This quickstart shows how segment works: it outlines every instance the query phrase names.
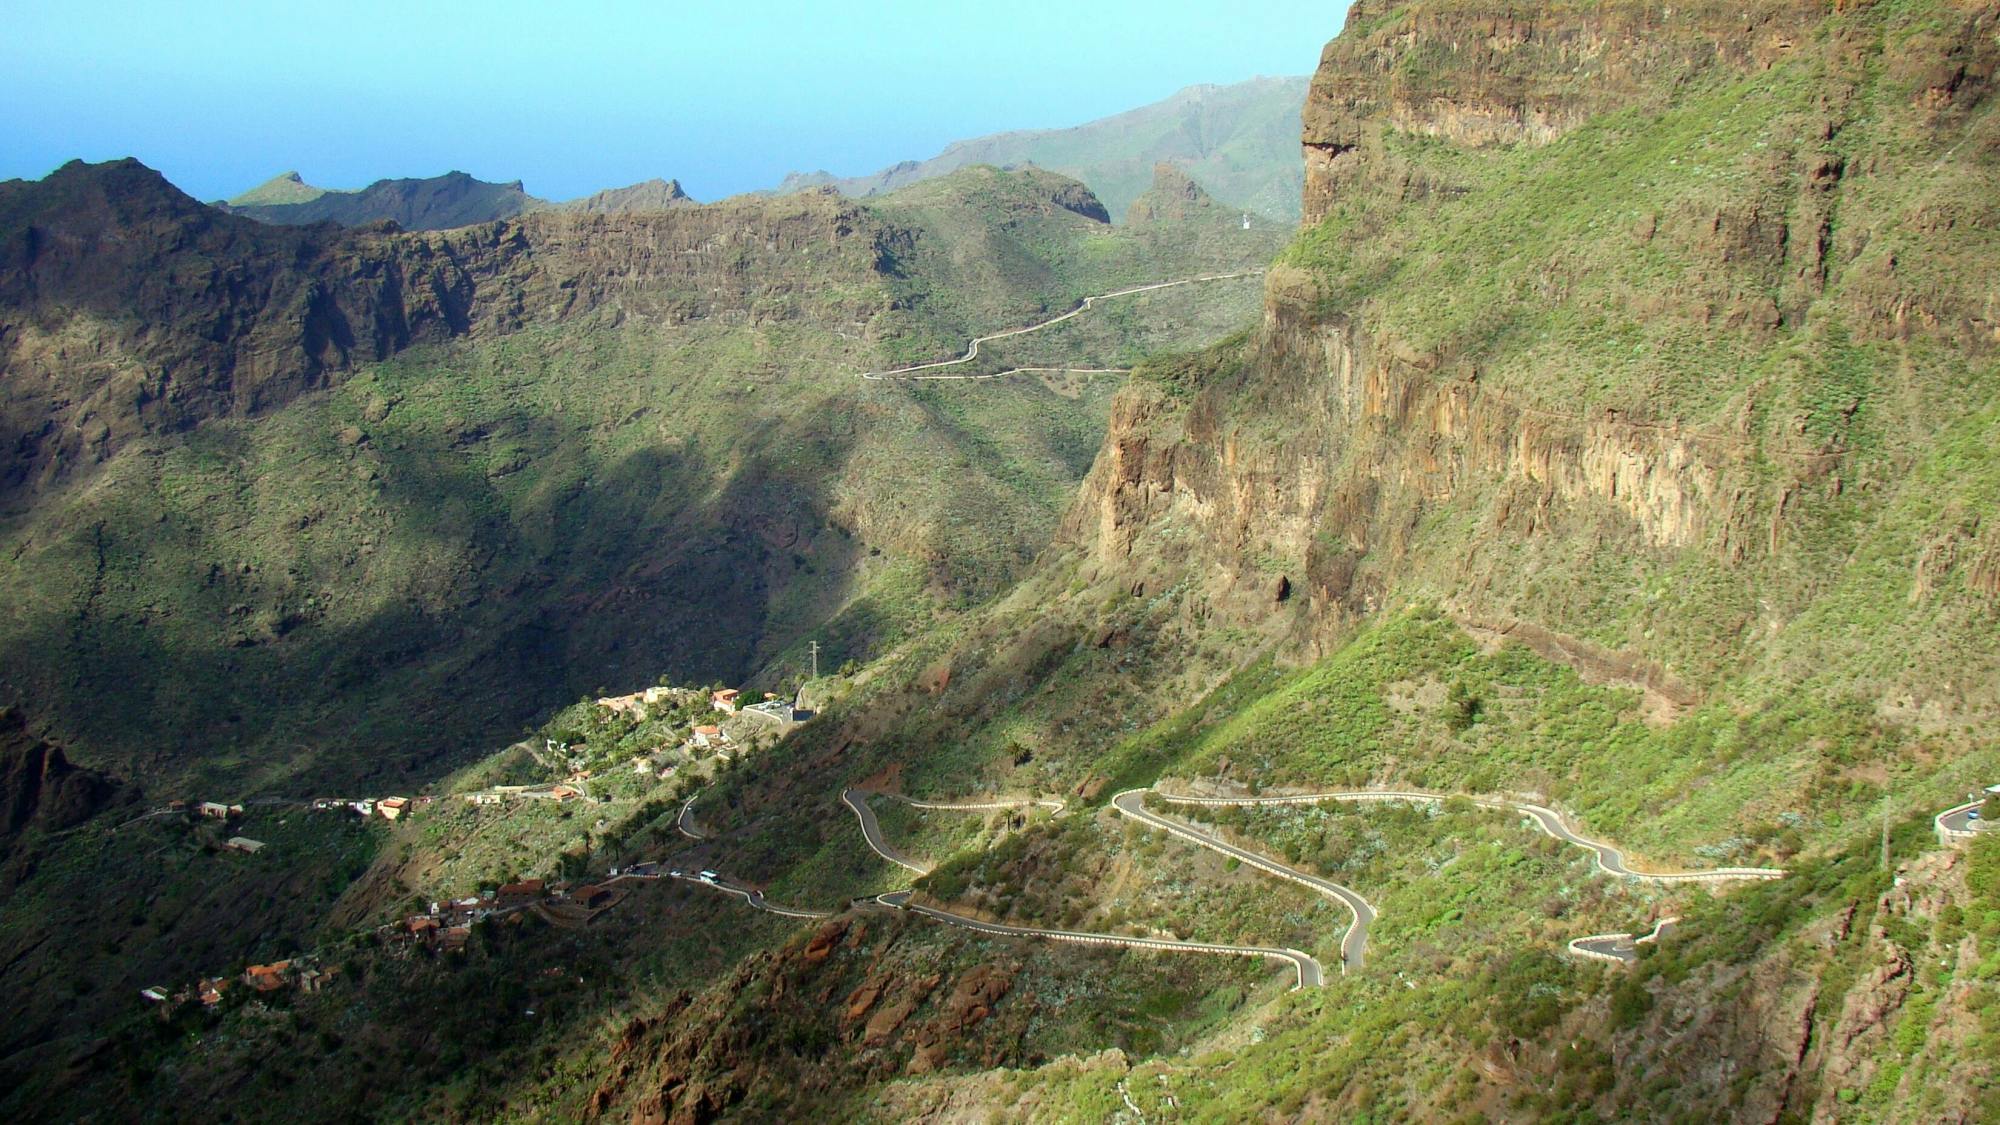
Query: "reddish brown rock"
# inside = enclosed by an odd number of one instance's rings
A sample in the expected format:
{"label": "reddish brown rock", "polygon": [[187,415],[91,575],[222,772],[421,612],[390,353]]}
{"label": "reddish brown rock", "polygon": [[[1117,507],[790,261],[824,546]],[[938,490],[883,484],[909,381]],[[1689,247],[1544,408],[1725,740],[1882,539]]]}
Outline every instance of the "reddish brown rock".
{"label": "reddish brown rock", "polygon": [[807,944],[803,954],[804,959],[810,963],[816,963],[826,960],[845,935],[847,930],[847,925],[844,921],[836,920],[822,927]]}

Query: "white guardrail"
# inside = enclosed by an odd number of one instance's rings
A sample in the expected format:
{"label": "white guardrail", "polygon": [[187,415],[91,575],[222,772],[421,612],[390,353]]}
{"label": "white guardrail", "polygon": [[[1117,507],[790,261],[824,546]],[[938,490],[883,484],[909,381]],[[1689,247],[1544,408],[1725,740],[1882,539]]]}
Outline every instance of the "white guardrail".
{"label": "white guardrail", "polygon": [[1983,800],[1970,802],[1939,812],[1934,819],[1934,826],[1939,844],[1947,846],[1976,837],[1980,831],[1970,828],[1960,829],[1951,827],[1946,823],[1948,819],[1960,816],[1983,805]]}

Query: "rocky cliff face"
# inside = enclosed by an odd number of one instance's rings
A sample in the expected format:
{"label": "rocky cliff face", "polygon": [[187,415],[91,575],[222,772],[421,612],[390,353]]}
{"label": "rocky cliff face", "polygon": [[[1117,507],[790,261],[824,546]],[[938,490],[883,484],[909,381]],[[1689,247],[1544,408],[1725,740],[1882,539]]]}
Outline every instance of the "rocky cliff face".
{"label": "rocky cliff face", "polygon": [[1177,166],[1166,161],[1155,165],[1153,185],[1146,193],[1135,199],[1127,211],[1126,222],[1136,225],[1163,222],[1228,222],[1236,217],[1233,213],[1228,213],[1196,182]]}
{"label": "rocky cliff face", "polygon": [[[1990,12],[1971,11],[1880,56],[1880,29],[1805,3],[1661,10],[1631,4],[1539,15],[1499,3],[1356,8],[1346,32],[1328,48],[1305,113],[1308,216],[1323,219],[1269,276],[1264,323],[1247,344],[1142,378],[1117,406],[1103,454],[1065,530],[1103,576],[1188,575],[1235,620],[1322,638],[1393,597],[1434,597],[1469,619],[1529,619],[1558,635],[1589,636],[1697,682],[1758,661],[1783,662],[1827,639],[1788,626],[1828,615],[1815,607],[1862,528],[1893,537],[1900,572],[1883,596],[1917,605],[1909,636],[1944,636],[1985,667],[1995,658],[1973,623],[1991,603],[1992,546],[1960,516],[1916,516],[1901,482],[1926,462],[1929,435],[1993,401],[1994,290],[1947,228],[1995,221],[1992,164],[1962,154],[1992,141]],[[1619,617],[1609,606],[1673,602],[1675,571],[1715,585],[1701,600]],[[1923,137],[1916,154],[1886,158],[1859,117],[1870,106],[1891,135]],[[1980,714],[2000,703],[1988,690],[1953,688],[1938,705]],[[1843,687],[1936,694],[1914,678],[1892,674]],[[1714,116],[1735,107],[1761,124],[1725,138]],[[1954,512],[1989,486],[1957,475]],[[1941,586],[1925,576],[1928,557],[1953,560]],[[1954,271],[1910,269],[1918,259],[1960,262]],[[1622,162],[1601,186],[1581,186],[1609,161]],[[1607,332],[1628,340],[1623,353],[1602,346]]]}
{"label": "rocky cliff face", "polygon": [[136,433],[182,430],[208,417],[256,416],[416,343],[510,333],[530,323],[556,323],[598,313],[684,322],[807,290],[799,270],[767,274],[745,268],[754,257],[803,255],[830,269],[872,270],[874,228],[854,207],[823,195],[642,216],[549,212],[441,233],[272,227],[216,212],[179,193],[149,168],[125,161],[101,166],[70,164],[42,182],[0,184],[0,362],[8,376],[0,392],[0,490],[34,492],[76,466],[104,461]]}
{"label": "rocky cliff face", "polygon": [[0,847],[30,827],[43,831],[60,831],[87,820],[116,797],[119,786],[108,776],[69,764],[61,749],[29,734],[19,711],[0,708]]}
{"label": "rocky cliff face", "polygon": [[625,187],[600,191],[590,196],[560,204],[560,209],[610,214],[656,211],[694,204],[677,180],[661,180],[657,178]]}
{"label": "rocky cliff face", "polygon": [[1344,185],[1369,181],[1364,169],[1379,154],[1384,131],[1399,131],[1471,146],[1548,143],[1598,112],[1658,107],[1671,98],[1676,86],[1708,69],[1761,70],[1807,45],[1805,39],[1829,6],[1807,0],[1767,0],[1752,4],[1600,5],[1528,5],[1475,1],[1408,5],[1360,1],[1349,8],[1347,31],[1327,46],[1305,102],[1303,140],[1306,175],[1304,218],[1309,225],[1321,219]]}

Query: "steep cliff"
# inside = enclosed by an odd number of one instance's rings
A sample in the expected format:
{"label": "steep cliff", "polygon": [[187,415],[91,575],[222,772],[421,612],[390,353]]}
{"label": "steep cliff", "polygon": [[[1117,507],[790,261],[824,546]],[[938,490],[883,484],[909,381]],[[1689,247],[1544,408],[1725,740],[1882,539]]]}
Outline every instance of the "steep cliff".
{"label": "steep cliff", "polygon": [[[1104,454],[1065,530],[1104,570],[1187,567],[1242,618],[1281,614],[1319,638],[1390,600],[1432,598],[1475,620],[1522,620],[1648,658],[1696,684],[1761,675],[1884,700],[1948,726],[1996,714],[1994,613],[2000,539],[1989,518],[1996,476],[1982,447],[1996,411],[1995,226],[1992,10],[1947,7],[1904,24],[1888,13],[1830,15],[1801,4],[1662,11],[1628,4],[1535,16],[1503,5],[1358,6],[1329,50],[1305,112],[1311,227],[1270,276],[1264,325],[1248,342],[1141,382],[1118,403]],[[1929,653],[1967,670],[1945,678],[1883,659],[1890,651]],[[1272,562],[1305,597],[1273,603]]]}
{"label": "steep cliff", "polygon": [[[588,690],[660,676],[742,679],[813,630],[836,662],[867,653],[944,605],[982,599],[1028,563],[1090,461],[1113,384],[1024,378],[1004,387],[863,381],[859,372],[952,356],[973,333],[1041,320],[1093,291],[1251,266],[1276,244],[1268,230],[1220,241],[1171,222],[1140,236],[1108,226],[1103,206],[1077,182],[1045,172],[969,171],[864,205],[826,192],[618,214],[552,210],[445,232],[269,226],[200,206],[139,165],[122,161],[0,187],[0,555],[0,598],[16,608],[0,626],[0,697],[28,707],[84,761],[175,772],[234,757],[216,748],[279,739],[284,751],[234,759],[264,777],[293,767],[397,771],[516,726],[536,710]],[[1106,367],[1125,351],[1208,339],[1254,306],[1254,282],[1224,292],[1168,291],[1161,325],[1093,316],[988,353]]]}
{"label": "steep cliff", "polygon": [[1547,143],[1607,110],[1656,112],[1671,104],[1686,86],[1721,73],[1756,73],[1812,46],[1811,38],[1829,5],[1808,0],[1656,5],[1517,4],[1484,2],[1399,5],[1363,0],[1350,6],[1346,31],[1326,46],[1304,108],[1305,222],[1319,222],[1347,183],[1368,191],[1395,184],[1406,190],[1423,190],[1422,181],[1385,179],[1380,172],[1386,137],[1401,134],[1436,138],[1467,147]]}
{"label": "steep cliff", "polygon": [[12,709],[0,709],[0,854],[25,830],[55,832],[70,828],[90,818],[118,795],[118,785],[111,777],[70,764],[61,749],[32,736],[27,730],[23,716]]}
{"label": "steep cliff", "polygon": [[[555,212],[437,234],[274,227],[216,212],[190,199],[136,161],[94,166],[72,163],[43,181],[0,184],[0,359],[9,377],[0,392],[0,446],[9,453],[0,481],[10,490],[43,488],[74,465],[102,462],[138,433],[181,431],[209,417],[259,417],[358,368],[422,343],[506,335],[530,323],[562,323],[605,310],[612,326],[629,315],[676,324],[810,291],[797,262],[785,271],[750,270],[751,263],[809,255],[825,270],[872,272],[878,227],[853,206],[820,195],[680,212],[672,218]],[[831,320],[859,317],[866,304],[828,310]]]}

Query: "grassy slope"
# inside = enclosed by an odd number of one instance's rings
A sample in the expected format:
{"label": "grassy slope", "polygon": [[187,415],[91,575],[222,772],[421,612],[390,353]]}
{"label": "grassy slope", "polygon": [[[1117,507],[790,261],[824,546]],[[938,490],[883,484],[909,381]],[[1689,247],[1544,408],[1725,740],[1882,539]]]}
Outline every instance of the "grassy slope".
{"label": "grassy slope", "polygon": [[[1098,289],[1256,261],[1270,246],[1122,233],[1037,200],[1054,178],[979,173],[924,186],[921,200],[882,202],[918,248],[884,296],[911,306],[874,329],[889,345],[870,349],[813,313],[667,328],[638,320],[531,328],[507,338],[410,353],[275,415],[149,440],[6,530],[5,642],[14,652],[42,651],[36,682],[63,686],[91,751],[154,775],[197,768],[221,783],[280,788],[298,770],[307,786],[364,773],[399,779],[435,755],[489,745],[521,720],[577,694],[670,672],[680,679],[738,679],[790,651],[817,627],[833,664],[879,651],[940,605],[965,605],[998,591],[1044,541],[1098,444],[1113,381],[1021,378],[1008,385],[864,383],[858,369],[955,353],[971,333],[1029,322]],[[1184,345],[1248,312],[1254,281],[1217,295],[1179,289],[1073,322],[1023,358],[1106,365],[1144,347]]]}
{"label": "grassy slope", "polygon": [[[968,1057],[934,1078],[891,1084],[883,1072],[858,1093],[803,1090],[757,1106],[891,1117],[969,1099],[1027,1119],[1058,1120],[1115,1113],[1120,1078],[1150,1112],[1174,1092],[1188,1117],[1236,1121],[1270,1108],[1360,1120],[1483,1114],[1553,1119],[1727,1116],[1748,1087],[1779,1072],[1761,1055],[1748,1081],[1719,1084],[1672,1048],[1730,1057],[1672,1013],[1755,1022],[1758,1003],[1800,981],[1821,981],[1826,1013],[1868,1002],[1845,991],[1881,962],[1922,963],[1915,1003],[1894,1007],[1881,1067],[1860,1077],[1810,1074],[1802,1085],[1866,1120],[1892,1113],[1904,1074],[1971,1075],[1992,1056],[1996,928],[1991,849],[1981,847],[1966,872],[1932,870],[1920,815],[1899,822],[1893,858],[1944,905],[1899,900],[1872,860],[1877,817],[1934,808],[1997,760],[1990,732],[1948,724],[1934,735],[1875,706],[1883,665],[1915,651],[1985,668],[1990,614],[1955,570],[1920,598],[1908,564],[1939,512],[1971,512],[1990,486],[1990,366],[1836,331],[1863,284],[1831,287],[1814,317],[1747,348],[1740,334],[1694,332],[1677,313],[1620,321],[1633,293],[1691,264],[1657,260],[1611,221],[1640,179],[1678,176],[1711,121],[1801,110],[1816,79],[1811,58],[1779,68],[1764,86],[1699,89],[1660,125],[1614,119],[1549,149],[1461,155],[1402,140],[1405,157],[1443,164],[1471,192],[1399,213],[1338,215],[1294,251],[1343,302],[1364,302],[1410,340],[1466,344],[1494,384],[1556,400],[1632,405],[1635,386],[1699,419],[1716,417],[1756,372],[1777,407],[1753,416],[1752,439],[1774,441],[1792,415],[1817,439],[1840,443],[1869,487],[1817,498],[1799,517],[1799,548],[1746,575],[1693,550],[1675,558],[1562,540],[1473,542],[1483,491],[1428,512],[1414,539],[1430,546],[1394,589],[1403,607],[1340,639],[1309,668],[1245,662],[1267,638],[1245,628],[1215,628],[1187,587],[1090,586],[1070,559],[1055,555],[985,613],[945,621],[899,646],[827,720],[721,788],[715,817],[755,873],[793,889],[871,886],[837,787],[890,768],[916,794],[1066,788],[1091,777],[1126,784],[1231,767],[1260,781],[1320,784],[1402,779],[1443,787],[1546,789],[1596,831],[1670,863],[1786,857],[1793,877],[1720,895],[1659,896],[1593,875],[1567,850],[1505,818],[1456,809],[1301,812],[1229,818],[1231,829],[1361,884],[1386,914],[1369,971],[1320,992],[1263,1003],[1224,1022],[1189,1057],[1040,1059],[1023,1052],[1001,1076]],[[1667,729],[1640,722],[1633,692],[1594,686],[1517,648],[1483,653],[1428,607],[1447,568],[1471,559],[1510,580],[1524,612],[1607,642],[1642,635],[1679,667],[1698,668],[1710,701]],[[991,856],[948,863],[938,887],[1012,909],[1083,907],[1037,858],[1062,852],[1069,829],[1012,836]],[[1890,169],[1857,191],[1907,183],[1917,199],[1983,167],[1893,151],[1911,89],[1890,69],[1868,90],[1881,124],[1857,129]],[[1629,981],[1556,954],[1565,936],[1635,925],[1668,908],[1687,915],[1683,933]],[[1240,348],[1148,372],[1157,394],[1246,377]],[[1277,923],[1229,892],[1204,889],[1214,933],[1265,933]],[[1919,3],[1850,16],[1879,40],[1910,35],[1938,10]],[[1741,609],[1761,598],[1789,599],[1778,638],[1743,649]],[[1540,295],[1548,253],[1575,248],[1565,302]],[[735,1012],[741,1036],[781,1044],[767,1005]],[[1703,271],[1691,300],[1733,299],[1746,277]],[[1927,1043],[1930,1014],[1945,997],[1972,1030]],[[1907,385],[1836,400],[1886,359]],[[1075,1004],[1125,999],[1124,988],[1064,977]],[[1687,173],[1673,198],[1732,190],[1727,176]],[[957,973],[985,954],[975,942],[927,962]],[[565,1083],[545,1076],[515,1086],[520,1101],[558,1096]],[[1871,204],[1894,241],[1908,198]],[[1909,1114],[1935,1108],[1943,1078],[1918,1083]],[[1754,155],[1762,131],[1733,128],[1719,142]],[[1556,203],[1532,210],[1516,202],[1545,189]],[[566,1064],[590,1070],[591,1047],[574,1047]],[[1206,862],[1163,846],[1163,861]]]}
{"label": "grassy slope", "polygon": [[[1973,512],[1992,507],[1995,372],[1989,350],[1882,333],[1884,254],[1923,263],[1903,289],[1951,327],[1992,253],[1990,114],[1921,126],[1920,74],[1898,53],[1952,20],[1941,5],[1886,6],[1827,26],[1852,55],[1814,52],[1749,81],[1695,88],[1659,120],[1612,115],[1547,148],[1466,152],[1391,134],[1395,158],[1461,190],[1412,202],[1361,195],[1300,241],[1287,258],[1318,277],[1329,310],[1350,309],[1413,353],[1458,361],[1497,393],[1741,432],[1751,465],[1775,475],[1797,448],[1841,451],[1845,488],[1819,486],[1786,515],[1782,550],[1728,563],[1709,550],[1650,551],[1599,539],[1581,517],[1537,537],[1493,536],[1482,515],[1495,493],[1480,485],[1420,513],[1412,563],[1389,579],[1394,597],[1412,608],[1387,614],[1296,673],[1253,665],[1184,715],[1147,713],[1166,685],[1229,659],[1205,654],[1198,599],[1177,587],[1140,596],[1066,583],[1058,558],[984,620],[914,646],[890,676],[923,686],[905,703],[887,686],[872,702],[902,708],[865,765],[897,764],[910,792],[1046,788],[1110,776],[1114,787],[1181,771],[1312,786],[1398,780],[1444,788],[1541,790],[1575,811],[1585,827],[1666,864],[1783,861],[1799,873],[1783,883],[1660,903],[1577,869],[1574,856],[1511,828],[1493,853],[1462,844],[1421,869],[1355,862],[1451,829],[1415,823],[1361,830],[1377,814],[1349,813],[1310,831],[1282,822],[1248,826],[1277,847],[1376,884],[1387,909],[1380,965],[1419,983],[1408,990],[1373,973],[1275,1016],[1283,1035],[1183,1066],[1162,1060],[1197,1117],[1232,1120],[1258,1106],[1405,1117],[1459,1110],[1524,1113],[1669,1112],[1677,1097],[1739,1098],[1680,1071],[1678,1087],[1619,1070],[1651,1052],[1642,1034],[1611,1039],[1612,979],[1554,956],[1562,935],[1629,926],[1666,907],[1691,911],[1684,965],[1707,959],[1697,978],[1649,971],[1646,994],[1727,1014],[1731,973],[1756,972],[1784,984],[1830,972],[1829,1005],[1869,962],[1944,950],[1948,966],[1901,1018],[1893,1058],[1920,1058],[1925,1020],[1954,973],[1978,996],[1992,991],[1991,924],[1926,928],[1973,910],[1945,876],[1922,876],[1950,905],[1941,912],[1881,900],[1887,877],[1865,871],[1875,824],[1897,818],[1897,861],[1912,865],[1926,845],[1920,818],[2000,766],[1992,729],[1993,605],[1976,584]],[[1840,117],[1850,182],[1831,226],[1831,273],[1823,293],[1725,255],[1699,231],[1713,216],[1802,209],[1768,150],[1811,131],[1823,89],[1853,83]],[[1518,647],[1486,653],[1426,605],[1467,575],[1493,600],[1584,636],[1653,654],[1700,680],[1707,700],[1668,728],[1642,721],[1636,692],[1592,685]],[[1052,1119],[1102,1106],[1115,1065],[1022,1073],[1009,1086],[1019,1115]],[[1991,1029],[1933,1052],[1922,1104],[1962,1095]],[[1249,380],[1238,354],[1148,370],[1159,395]],[[1803,1093],[1886,1115],[1904,1068],[1901,1061],[1856,1088],[1809,1074]],[[1581,1045],[1552,1053],[1503,1098],[1471,1065],[1562,1036]],[[1762,335],[1706,324],[1737,302],[1768,301],[1790,320]],[[1886,936],[1805,940],[1849,907],[1888,917]],[[1435,926],[1469,900],[1485,912],[1477,927]],[[1940,708],[1908,710],[1896,696],[1918,683]],[[1945,215],[1974,229],[1940,242]],[[1914,565],[1955,549],[1961,565]],[[1224,642],[1240,658],[1257,636]]]}
{"label": "grassy slope", "polygon": [[888,186],[907,186],[912,176],[936,177],[976,163],[1004,166],[1034,164],[1087,182],[1117,219],[1148,189],[1156,162],[1174,162],[1224,201],[1281,220],[1297,221],[1302,173],[1298,145],[1298,115],[1306,84],[1301,78],[1267,78],[1203,91],[1187,91],[1153,105],[1070,129],[1020,131],[960,142],[913,171],[899,167],[873,176],[833,180],[847,193],[871,195]]}
{"label": "grassy slope", "polygon": [[297,204],[311,201],[327,193],[324,189],[305,183],[297,172],[285,172],[226,201],[233,206]]}
{"label": "grassy slope", "polygon": [[[999,588],[1028,563],[1091,460],[1115,382],[1087,379],[917,385],[862,382],[854,374],[887,358],[809,317],[667,329],[638,321],[531,328],[502,339],[409,353],[265,419],[211,423],[185,435],[144,441],[7,533],[5,641],[78,699],[99,760],[118,756],[157,796],[409,792],[453,758],[511,737],[520,721],[586,693],[650,683],[663,671],[685,680],[737,679],[769,663],[774,681],[796,668],[808,633],[821,640],[826,667],[868,657]],[[175,947],[113,906],[101,923],[117,960],[62,958],[54,977],[17,965],[49,1004],[88,987],[78,1018],[130,1008],[129,989],[302,942],[326,914],[324,887],[273,896],[254,936],[221,925]],[[1033,277],[1013,276],[937,311],[929,294],[971,283],[950,268],[904,274],[901,292],[933,307],[905,331],[949,353],[971,332],[1016,324],[1154,269],[1196,272],[1248,264],[1262,251],[1189,242],[1178,257],[1159,231],[1142,246],[1108,249]],[[446,894],[571,853],[603,860],[628,838],[660,844],[659,826],[621,823],[616,840],[539,806],[515,818],[448,808],[382,855],[383,866]],[[54,904],[91,886],[159,885],[158,903],[181,901],[179,866],[130,858],[88,833],[56,841],[5,911],[5,925],[40,930],[68,916]],[[1100,366],[1148,346],[1184,346],[1249,308],[1254,282],[1222,300],[1190,290],[1147,298],[1146,319],[1085,324],[1037,355]],[[1063,211],[1052,230],[1039,210],[998,234],[1054,258],[1105,228]],[[911,226],[932,247],[980,227],[951,227],[953,201],[934,191]],[[386,882],[360,895],[376,905],[405,896]],[[321,870],[269,861],[311,883]]]}
{"label": "grassy slope", "polygon": [[[1948,713],[1991,714],[2000,655],[1993,642],[1994,603],[1972,584],[1972,569],[1914,565],[1939,551],[1973,552],[1970,514],[2000,501],[2000,463],[1985,454],[2000,385],[1991,348],[1977,347],[1976,293],[1962,285],[2000,254],[1991,205],[2000,172],[1987,155],[1996,123],[1989,106],[1935,115],[1925,109],[1923,44],[1955,18],[1945,5],[1906,5],[1831,21],[1820,35],[1837,43],[1748,78],[1689,90],[1664,114],[1610,113],[1545,148],[1466,150],[1390,132],[1384,142],[1395,168],[1454,187],[1449,197],[1405,205],[1364,193],[1348,199],[1286,254],[1315,276],[1327,309],[1348,311],[1409,354],[1441,357],[1441,376],[1476,377],[1483,392],[1564,416],[1606,411],[1713,435],[1744,463],[1743,531],[1710,527],[1701,551],[1659,552],[1612,540],[1577,550],[1581,519],[1547,536],[1492,535],[1503,485],[1473,482],[1467,493],[1422,511],[1398,585],[1449,602],[1465,588],[1520,615],[1615,646],[1637,647],[1698,680],[1748,674],[1774,695],[1804,685],[1821,697],[1933,696]],[[1791,274],[1821,213],[1830,213],[1828,274],[1823,293]],[[1830,204],[1799,180],[1822,147],[1847,169]],[[1731,308],[1763,305],[1788,317],[1769,333],[1721,323]],[[1772,548],[1732,561],[1725,534],[1758,535],[1770,524]],[[1942,661],[1979,670],[1940,682],[1912,671]],[[1801,452],[1839,454],[1830,479],[1804,466]],[[1773,508],[1774,482],[1799,480],[1783,514]],[[1771,257],[1782,223],[1792,229],[1788,256]],[[1895,320],[1927,316],[1942,322],[1905,333]],[[1747,220],[1764,223],[1763,235],[1731,243]]]}
{"label": "grassy slope", "polygon": [[[1399,780],[1442,788],[1542,790],[1579,813],[1586,828],[1671,864],[1784,861],[1792,879],[1681,902],[1578,909],[1577,890],[1606,886],[1529,836],[1514,847],[1557,864],[1518,883],[1464,842],[1423,869],[1382,867],[1385,841],[1417,842],[1410,823],[1384,835],[1365,813],[1243,818],[1246,835],[1361,883],[1386,910],[1375,971],[1279,1013],[1260,1044],[1157,1067],[1193,1119],[1233,1120],[1265,1107],[1370,1120],[1494,1112],[1552,1119],[1728,1113],[1757,1081],[1778,1084],[1785,1060],[1763,1057],[1728,1091],[1647,1039],[1684,1033],[1689,1009],[1726,1025],[1739,995],[1764,1004],[1802,982],[1821,981],[1824,1038],[1845,994],[1848,1034],[1886,1035],[1873,1071],[1805,1074],[1794,1107],[1825,1097],[1844,1119],[1921,1118],[1984,1082],[1996,1029],[1981,1015],[1969,1037],[1935,1030],[1992,1002],[1995,934],[1975,863],[1969,889],[1927,857],[1927,814],[2000,768],[1992,727],[1993,607],[1967,567],[1918,566],[1944,543],[1971,550],[1966,513],[1991,506],[2000,465],[1989,443],[1997,381],[1991,351],[1881,333],[1880,254],[1923,260],[1908,288],[1950,322],[1992,251],[1990,217],[1940,242],[1940,216],[1991,209],[1990,115],[1931,132],[1916,123],[1919,75],[1892,52],[1953,19],[1944,6],[1898,5],[1828,26],[1862,57],[1844,137],[1856,176],[1832,229],[1837,262],[1825,293],[1799,293],[1753,266],[1716,268],[1714,248],[1634,237],[1634,226],[1698,222],[1715,212],[1790,209],[1761,153],[1800,134],[1831,82],[1816,55],[1741,83],[1696,90],[1660,120],[1612,115],[1547,148],[1469,152],[1390,134],[1394,157],[1463,191],[1410,204],[1356,195],[1287,255],[1318,279],[1328,311],[1350,311],[1415,355],[1441,356],[1498,393],[1718,426],[1742,412],[1754,464],[1802,442],[1843,451],[1847,489],[1824,489],[1787,514],[1785,551],[1731,565],[1703,551],[1653,552],[1602,540],[1492,536],[1482,485],[1423,511],[1390,589],[1417,608],[1385,615],[1304,671],[1251,667],[1204,702],[1059,773],[1111,773],[1118,786],[1178,772],[1311,787]],[[1423,603],[1468,584],[1524,614],[1612,644],[1631,644],[1703,679],[1707,701],[1666,729],[1641,722],[1636,692],[1593,686],[1518,647],[1486,653]],[[1689,916],[1684,935],[1626,985],[1552,955],[1561,934],[1628,927],[1666,905]],[[1016,1112],[1037,1120],[1090,1111],[1119,1066],[1040,1072]],[[1878,1029],[1854,1018],[1857,980],[1898,958],[1936,965]],[[1689,310],[1757,299],[1808,313],[1763,337],[1708,327]],[[1873,863],[1873,828],[1886,814],[1898,821],[1894,855],[1935,900],[1899,901]],[[1072,655],[1028,707],[1041,708],[1091,675],[1090,660]],[[1192,366],[1194,384],[1240,380],[1222,355]],[[1164,605],[1132,624],[1135,634],[1183,626]],[[1469,901],[1485,904],[1477,926],[1433,928]],[[1895,697],[1914,683],[1942,709],[1905,711]],[[1848,909],[1881,919],[1872,937],[1861,923],[1826,931]],[[1392,968],[1417,986],[1384,985]]]}

